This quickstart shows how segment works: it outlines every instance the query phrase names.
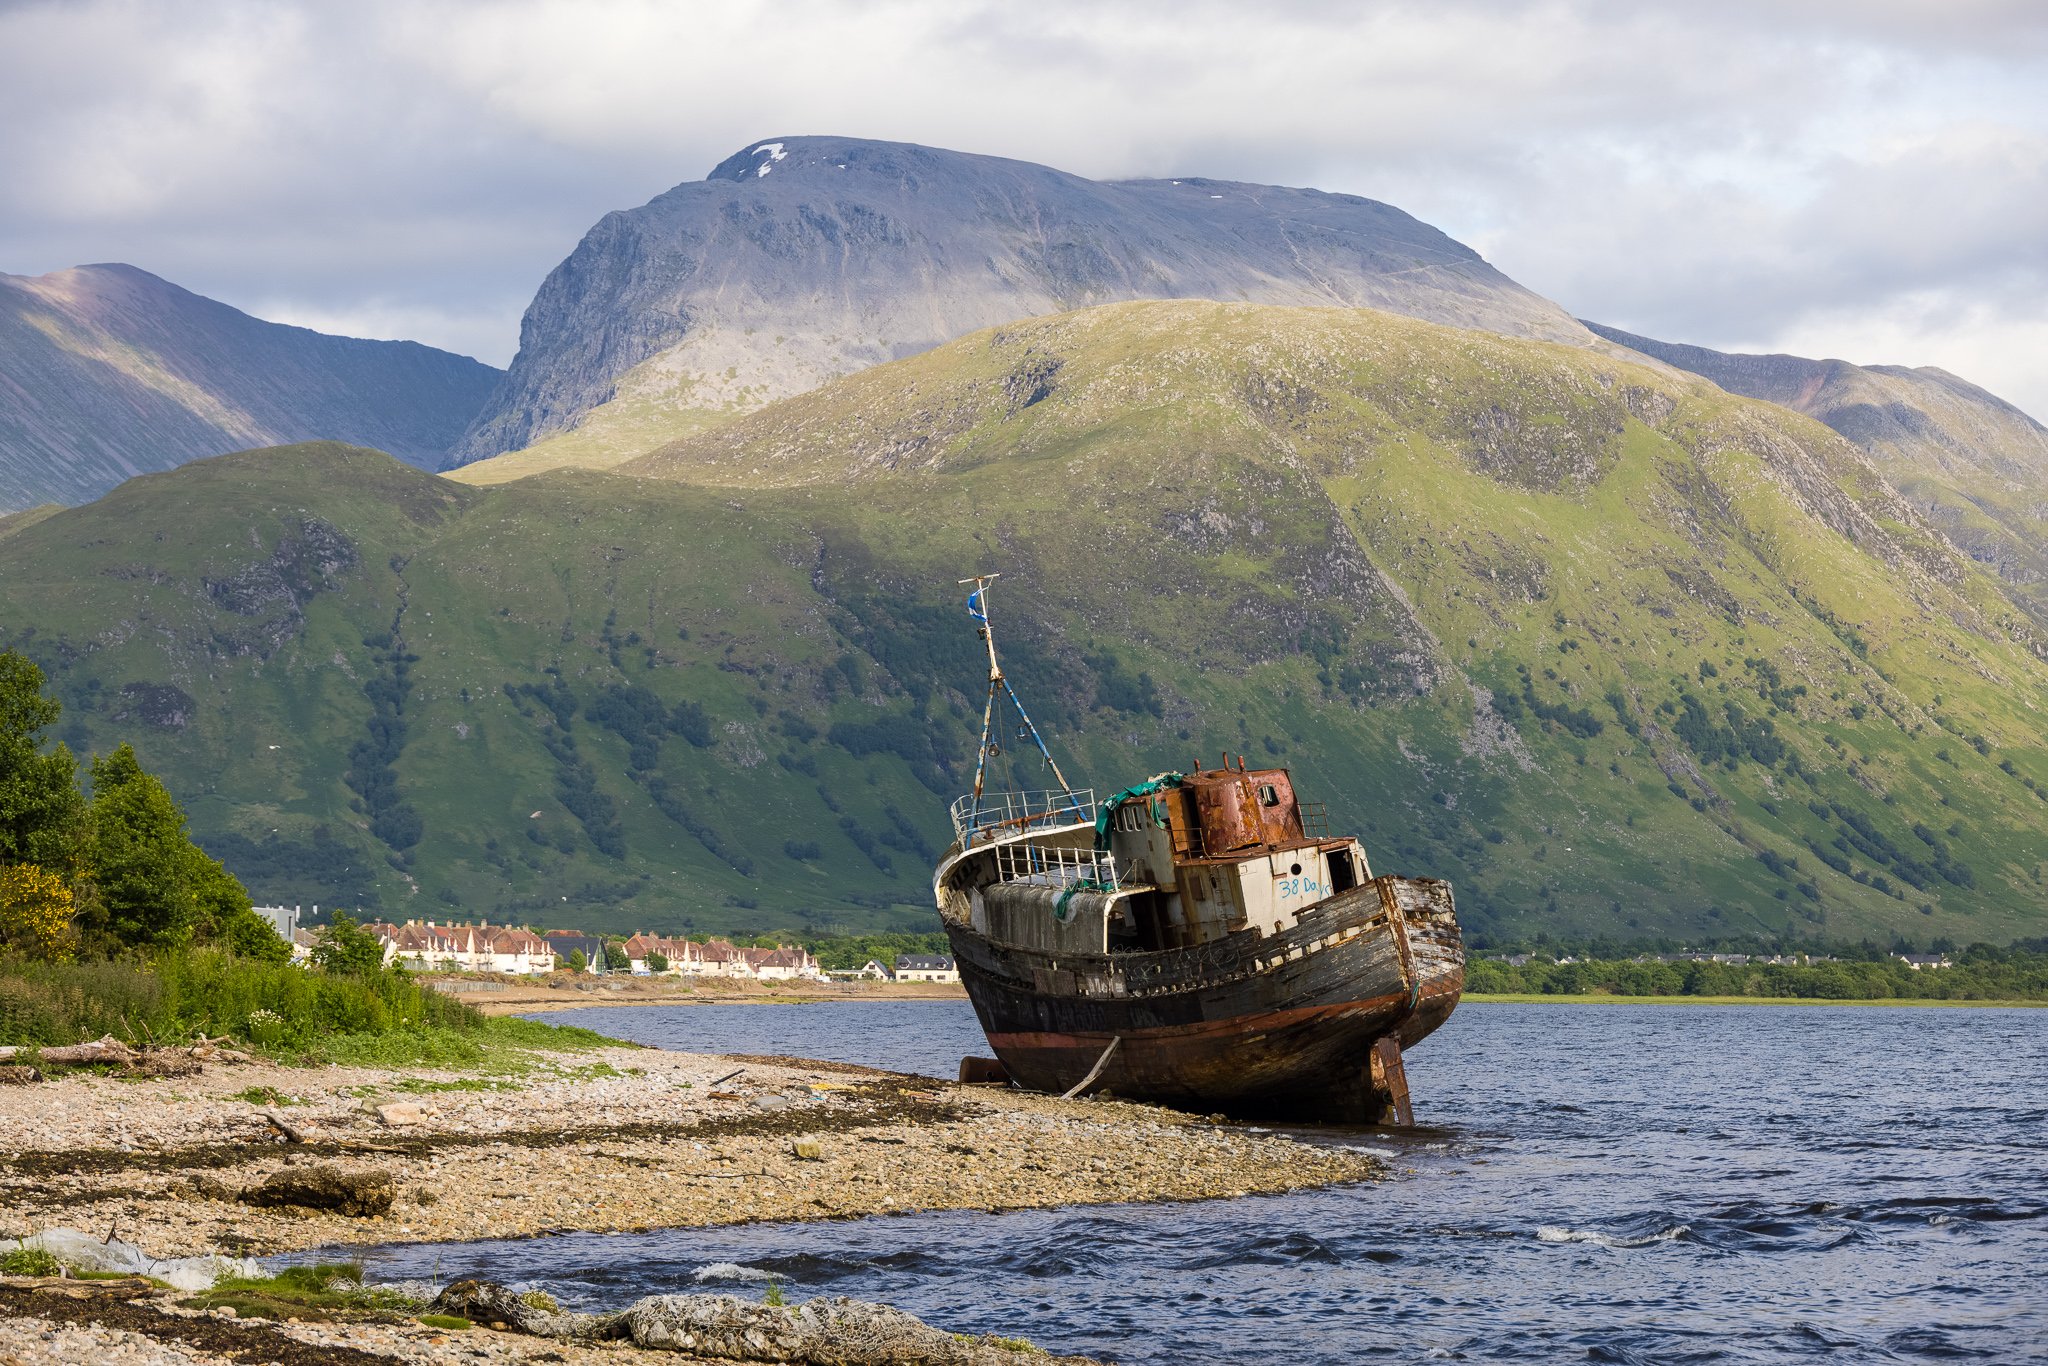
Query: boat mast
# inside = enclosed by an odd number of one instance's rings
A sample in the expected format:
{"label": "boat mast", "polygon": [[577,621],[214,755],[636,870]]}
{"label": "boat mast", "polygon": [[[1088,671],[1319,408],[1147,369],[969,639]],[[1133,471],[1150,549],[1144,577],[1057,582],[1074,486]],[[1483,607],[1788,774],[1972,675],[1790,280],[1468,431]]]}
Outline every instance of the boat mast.
{"label": "boat mast", "polygon": [[1063,794],[1071,794],[1072,790],[1000,666],[988,614],[987,589],[1000,574],[992,573],[958,581],[962,586],[975,585],[968,599],[968,612],[979,624],[977,630],[987,649],[989,672],[982,733],[974,778],[973,795],[977,805],[984,789],[986,762],[996,743],[993,736],[995,709],[999,692],[1008,696],[1029,735],[1057,781]]}

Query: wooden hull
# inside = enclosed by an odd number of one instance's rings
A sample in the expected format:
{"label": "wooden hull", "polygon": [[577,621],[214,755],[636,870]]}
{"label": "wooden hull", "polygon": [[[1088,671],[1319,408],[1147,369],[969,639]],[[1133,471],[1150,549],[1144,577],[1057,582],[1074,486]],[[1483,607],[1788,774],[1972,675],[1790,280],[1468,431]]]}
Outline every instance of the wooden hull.
{"label": "wooden hull", "polygon": [[1306,910],[1298,924],[1276,935],[1241,932],[1198,947],[1155,952],[1076,956],[1000,944],[955,921],[946,924],[963,980],[993,1049],[1013,1079],[1028,1089],[1062,1093],[1084,1079],[1114,1040],[1118,1041],[1094,1087],[1122,1097],[1241,1117],[1378,1123],[1387,1097],[1372,1085],[1367,1056],[1382,1037],[1410,1047],[1448,1019],[1462,991],[1464,954],[1447,884],[1427,879],[1381,878]]}

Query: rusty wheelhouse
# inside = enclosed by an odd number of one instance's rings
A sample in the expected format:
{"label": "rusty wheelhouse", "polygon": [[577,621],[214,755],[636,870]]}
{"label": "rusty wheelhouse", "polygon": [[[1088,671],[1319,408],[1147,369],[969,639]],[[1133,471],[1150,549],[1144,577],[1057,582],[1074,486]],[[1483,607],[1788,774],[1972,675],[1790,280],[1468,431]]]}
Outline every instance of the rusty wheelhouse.
{"label": "rusty wheelhouse", "polygon": [[[969,603],[989,658],[988,698],[974,789],[951,807],[955,840],[934,871],[934,895],[964,982],[991,1046],[1010,1078],[1029,1089],[1062,1093],[1101,1088],[1125,1097],[1230,1114],[1364,1123],[1411,1122],[1400,1055],[1448,1018],[1462,991],[1464,954],[1447,882],[1374,874],[1357,839],[1329,834],[1321,806],[1300,802],[1285,768],[1250,770],[1244,763],[1158,775],[1106,798],[1067,783],[1000,667],[986,611],[991,576],[978,577]],[[1000,749],[998,715],[1007,701],[1020,719],[1017,737],[1035,747],[1056,786],[1038,791],[987,791],[987,760]]]}

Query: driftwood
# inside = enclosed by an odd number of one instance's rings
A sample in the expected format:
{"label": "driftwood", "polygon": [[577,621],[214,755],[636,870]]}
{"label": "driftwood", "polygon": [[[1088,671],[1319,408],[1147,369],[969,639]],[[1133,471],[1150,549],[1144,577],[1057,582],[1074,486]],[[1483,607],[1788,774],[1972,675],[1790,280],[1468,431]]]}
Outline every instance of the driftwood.
{"label": "driftwood", "polygon": [[263,1112],[263,1118],[290,1142],[303,1144],[309,1141],[306,1132],[289,1122],[274,1108],[266,1108]]}
{"label": "driftwood", "polygon": [[128,1279],[114,1280],[82,1280],[65,1277],[12,1278],[12,1284],[32,1294],[50,1295],[77,1300],[131,1300],[155,1297],[164,1293],[162,1288],[144,1277],[137,1276]]}
{"label": "driftwood", "polygon": [[194,1044],[185,1051],[188,1056],[201,1061],[236,1063],[251,1063],[254,1059],[247,1052],[222,1046],[232,1041],[226,1036],[210,1040],[202,1032]]}
{"label": "driftwood", "polygon": [[[187,1047],[153,1046],[138,1050],[109,1034],[95,1041],[30,1049],[22,1046],[0,1046],[0,1069],[9,1068],[22,1054],[32,1052],[41,1064],[57,1067],[114,1066],[129,1074],[160,1077],[189,1075],[200,1070],[203,1063],[245,1063],[254,1061],[249,1053],[223,1046],[227,1038],[209,1039],[202,1032],[195,1043]],[[41,1079],[40,1075],[22,1076],[18,1067],[4,1079],[16,1082]]]}
{"label": "driftwood", "polygon": [[69,1066],[78,1066],[105,1063],[127,1067],[137,1065],[143,1055],[109,1034],[94,1042],[47,1047],[39,1050],[40,1060],[45,1064]]}

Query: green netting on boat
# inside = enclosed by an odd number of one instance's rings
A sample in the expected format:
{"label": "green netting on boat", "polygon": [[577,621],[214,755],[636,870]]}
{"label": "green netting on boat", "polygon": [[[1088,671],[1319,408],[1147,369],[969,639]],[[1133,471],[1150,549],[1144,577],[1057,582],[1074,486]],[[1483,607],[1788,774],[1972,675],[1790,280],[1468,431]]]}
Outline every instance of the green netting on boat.
{"label": "green netting on boat", "polygon": [[[1107,851],[1110,846],[1109,834],[1113,818],[1118,808],[1127,802],[1149,798],[1161,790],[1176,789],[1185,781],[1183,775],[1176,772],[1168,772],[1127,788],[1103,802],[1098,809],[1094,845],[1098,852]],[[1163,803],[1155,800],[1150,803],[1150,815],[1156,828],[1165,828],[1167,822]]]}
{"label": "green netting on boat", "polygon": [[1054,918],[1063,923],[1069,919],[1072,913],[1070,904],[1076,895],[1083,892],[1106,894],[1115,891],[1113,887],[1087,879],[1082,879],[1068,886],[1056,900],[1054,908]]}

